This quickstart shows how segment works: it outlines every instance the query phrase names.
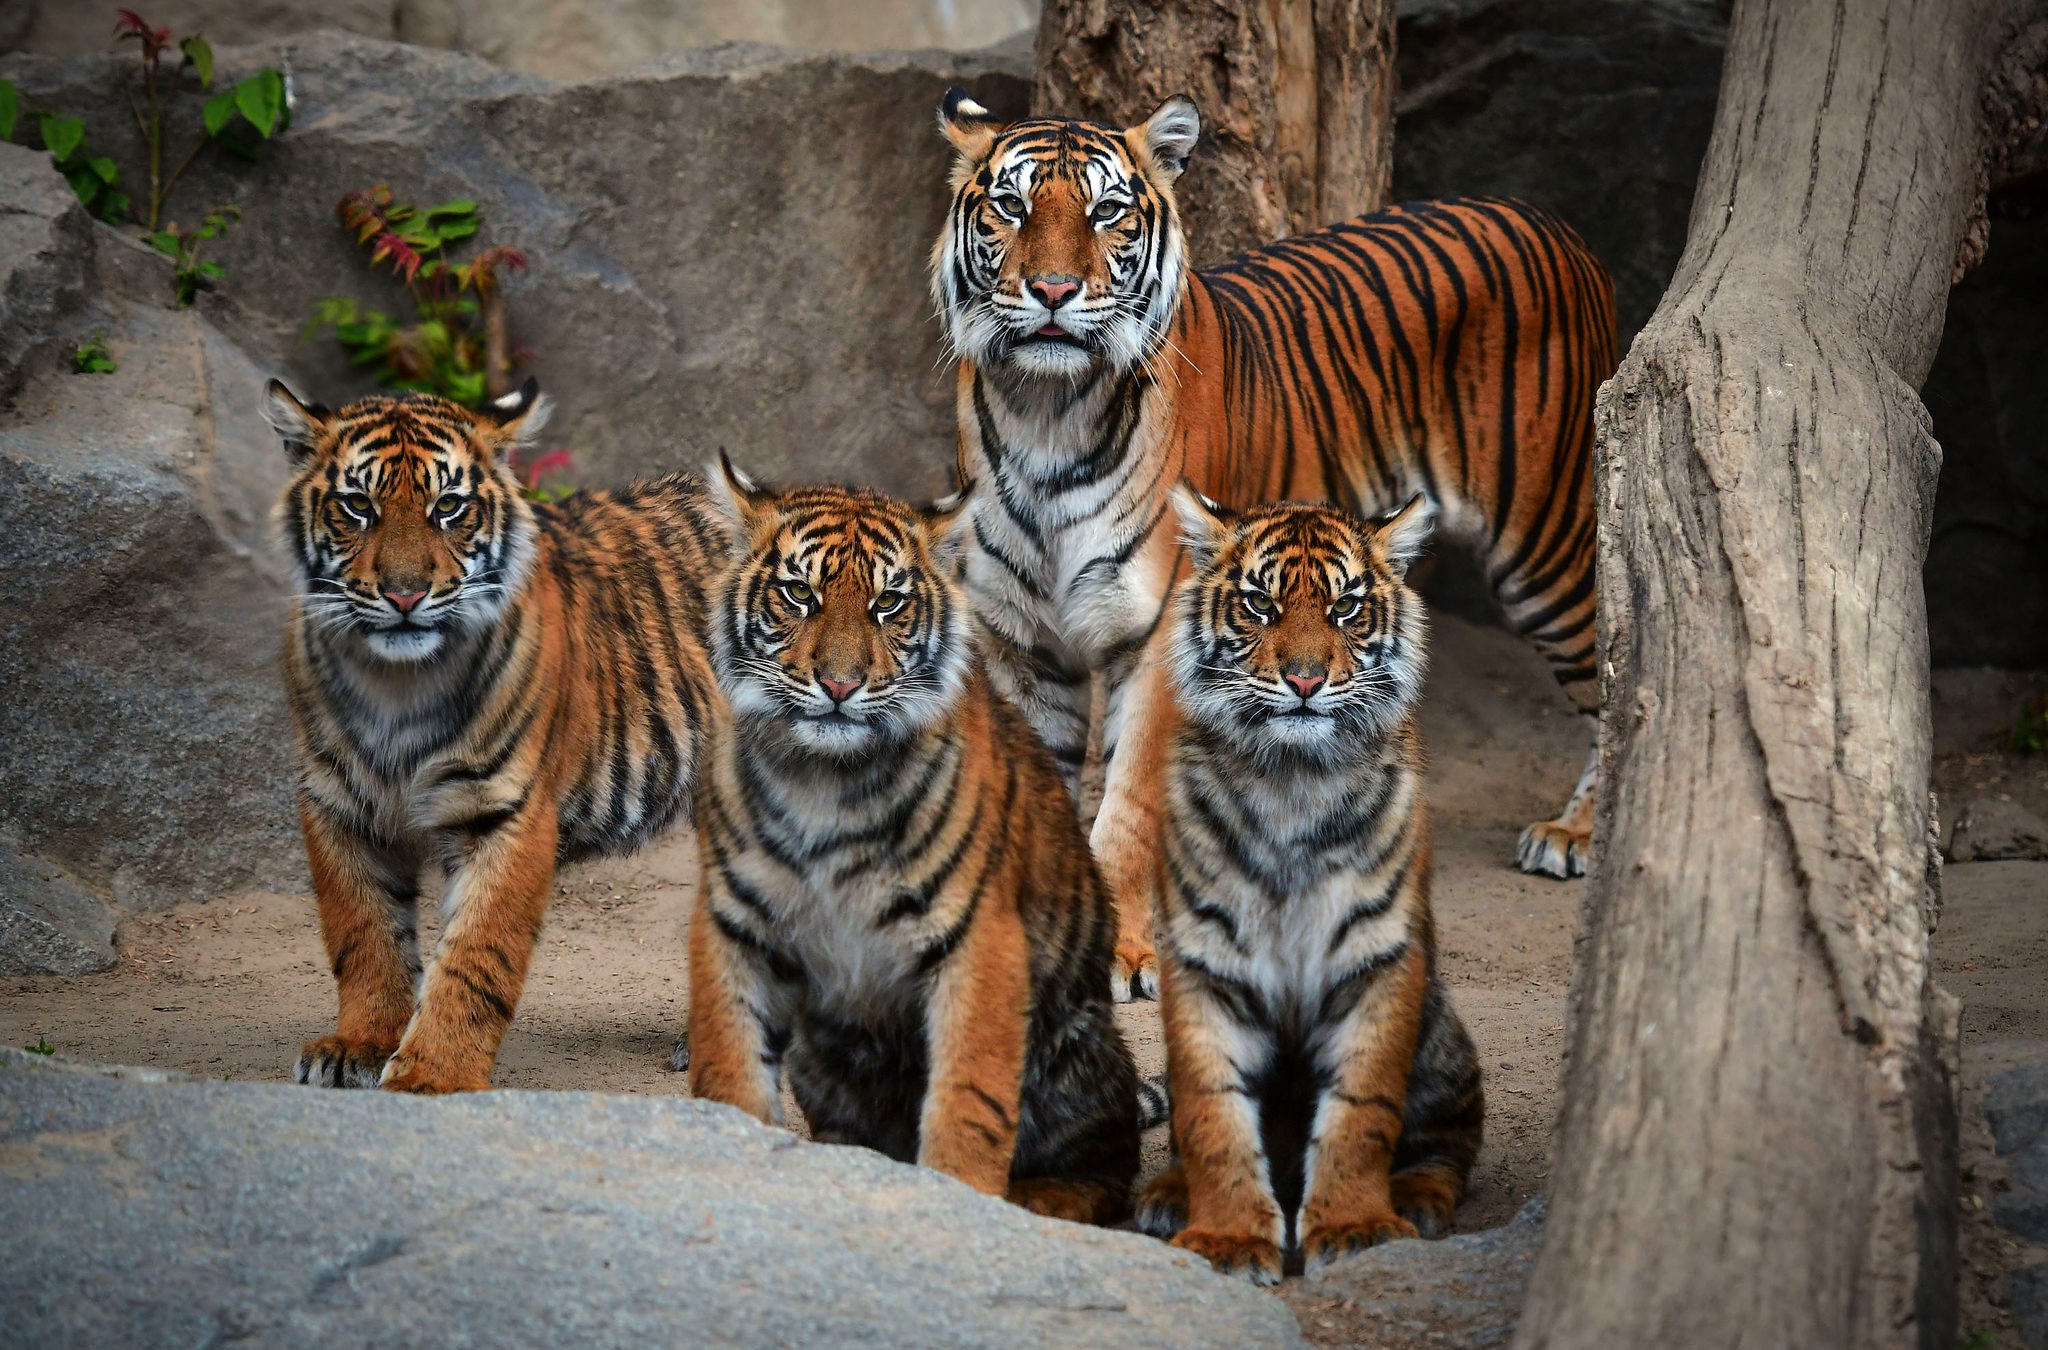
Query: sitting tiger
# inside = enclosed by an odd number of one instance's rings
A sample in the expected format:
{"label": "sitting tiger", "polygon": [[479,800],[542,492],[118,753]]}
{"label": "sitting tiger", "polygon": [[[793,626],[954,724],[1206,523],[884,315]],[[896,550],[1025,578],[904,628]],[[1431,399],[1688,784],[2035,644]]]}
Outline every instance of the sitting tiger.
{"label": "sitting tiger", "polygon": [[1284,1247],[1298,1246],[1308,1270],[1391,1237],[1438,1236],[1448,1229],[1480,1144],[1485,1111],[1475,1050],[1436,973],[1430,897],[1430,838],[1415,710],[1424,672],[1425,616],[1403,575],[1429,534],[1431,513],[1420,497],[1375,526],[1331,508],[1283,504],[1235,514],[1184,489],[1175,497],[1196,570],[1179,591],[1169,641],[1182,718],[1172,747],[1166,787],[1168,881],[1158,926],[1176,1165],[1146,1188],[1139,1225],[1260,1284],[1279,1280]]}
{"label": "sitting tiger", "polygon": [[734,720],[715,739],[698,812],[703,881],[690,929],[691,1092],[775,1120],[783,1066],[815,1139],[862,1145],[925,1165],[1045,1215],[1107,1224],[1125,1215],[1139,1159],[1137,1078],[1113,1015],[1107,980],[1114,919],[1055,766],[1018,714],[992,694],[972,652],[970,610],[940,556],[963,510],[956,499],[923,512],[868,492],[829,488],[768,492],[723,466],[742,553],[713,609],[714,649]]}
{"label": "sitting tiger", "polygon": [[[539,432],[550,406],[533,383],[475,412],[427,395],[364,398],[335,412],[302,402],[275,380],[266,389],[266,409],[296,467],[279,512],[300,589],[286,632],[284,671],[300,766],[299,812],[340,1007],[335,1033],[306,1044],[293,1072],[299,1083],[433,1093],[483,1089],[520,996],[559,860],[631,850],[670,822],[692,797],[705,728],[723,709],[704,643],[703,582],[728,548],[699,482],[679,475],[616,493],[585,493],[545,506],[524,500],[507,458]],[[414,909],[423,869],[441,869],[443,936],[423,976]]]}
{"label": "sitting tiger", "polygon": [[[1333,502],[1370,515],[1425,491],[1454,533],[1475,543],[1510,624],[1539,648],[1581,712],[1594,712],[1594,501],[1590,473],[1594,393],[1615,366],[1611,284],[1582,241],[1556,218],[1519,202],[1473,199],[1407,205],[1292,237],[1201,272],[1191,272],[1172,190],[1201,130],[1194,104],[1176,97],[1130,130],[1049,118],[1002,124],[956,89],[947,94],[939,120],[958,152],[950,210],[932,256],[932,290],[960,362],[957,383],[960,477],[980,484],[965,564],[970,594],[987,629],[990,678],[1038,730],[1073,783],[1082,765],[1094,675],[1106,682],[1106,788],[1091,840],[1119,909],[1117,995],[1150,994],[1157,978],[1145,929],[1159,884],[1159,781],[1175,718],[1159,642],[1170,591],[1185,568],[1170,520],[1169,491],[1180,481],[1238,508],[1281,498]],[[1595,765],[1591,759],[1563,814],[1524,831],[1517,854],[1523,868],[1563,877],[1584,871],[1590,840]]]}

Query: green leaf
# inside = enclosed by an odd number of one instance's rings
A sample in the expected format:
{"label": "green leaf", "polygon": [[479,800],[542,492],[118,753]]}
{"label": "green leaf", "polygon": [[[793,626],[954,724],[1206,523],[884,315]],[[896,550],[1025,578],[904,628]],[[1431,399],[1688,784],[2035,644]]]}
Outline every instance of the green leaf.
{"label": "green leaf", "polygon": [[11,140],[19,115],[19,96],[15,85],[10,81],[0,80],[0,140]]}
{"label": "green leaf", "polygon": [[101,194],[97,208],[100,218],[110,224],[118,224],[128,218],[132,203],[128,195],[123,192],[110,189]]}
{"label": "green leaf", "polygon": [[429,209],[426,214],[429,220],[443,217],[464,216],[475,216],[478,211],[478,205],[474,200],[458,199],[438,205]]}
{"label": "green leaf", "polygon": [[102,156],[87,161],[88,166],[104,183],[113,184],[118,180],[118,165],[110,158]]}
{"label": "green leaf", "polygon": [[266,69],[240,82],[235,89],[235,104],[245,118],[267,139],[273,134],[285,105],[285,89],[282,77],[276,70]]}
{"label": "green leaf", "polygon": [[44,145],[59,163],[69,159],[83,141],[85,126],[82,119],[60,117],[46,113],[39,119]]}
{"label": "green leaf", "polygon": [[81,203],[88,207],[92,206],[105,187],[104,182],[85,164],[59,165]]}
{"label": "green leaf", "polygon": [[474,375],[451,374],[448,380],[448,396],[455,402],[466,405],[474,405],[482,402],[485,394],[485,380],[482,372]]}
{"label": "green leaf", "polygon": [[180,252],[180,241],[177,235],[169,231],[162,231],[145,235],[143,239],[159,251],[174,258],[178,257]]}
{"label": "green leaf", "polygon": [[438,226],[441,238],[444,243],[474,235],[479,230],[480,222],[473,218],[450,220]]}
{"label": "green leaf", "polygon": [[194,35],[183,40],[180,44],[186,62],[193,66],[201,81],[203,87],[210,87],[214,71],[213,53],[209,43],[202,36]]}
{"label": "green leaf", "polygon": [[203,108],[203,120],[208,136],[217,138],[233,117],[236,110],[236,90],[226,90],[208,99]]}
{"label": "green leaf", "polygon": [[225,270],[222,264],[209,260],[199,262],[197,269],[198,273],[210,279],[219,279],[225,275]]}

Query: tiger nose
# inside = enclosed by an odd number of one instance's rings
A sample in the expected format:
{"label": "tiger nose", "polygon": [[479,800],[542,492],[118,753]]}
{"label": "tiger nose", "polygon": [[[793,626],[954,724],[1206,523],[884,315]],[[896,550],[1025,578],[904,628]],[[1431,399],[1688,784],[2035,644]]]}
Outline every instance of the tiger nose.
{"label": "tiger nose", "polygon": [[818,681],[835,703],[842,703],[860,688],[863,682],[861,679],[841,680],[820,676]]}
{"label": "tiger nose", "polygon": [[427,591],[423,589],[411,591],[393,591],[387,590],[383,592],[384,597],[402,613],[408,613],[427,595]]}
{"label": "tiger nose", "polygon": [[1059,274],[1048,274],[1031,279],[1029,283],[1030,289],[1048,309],[1056,309],[1079,290],[1079,282],[1071,277]]}
{"label": "tiger nose", "polygon": [[1301,699],[1306,700],[1325,684],[1326,670],[1320,663],[1303,662],[1290,664],[1282,673],[1287,684],[1292,687]]}

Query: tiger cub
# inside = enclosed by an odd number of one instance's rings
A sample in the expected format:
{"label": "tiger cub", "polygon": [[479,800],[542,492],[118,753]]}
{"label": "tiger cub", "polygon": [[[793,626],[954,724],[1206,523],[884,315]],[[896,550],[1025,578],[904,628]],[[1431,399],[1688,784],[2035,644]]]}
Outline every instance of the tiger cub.
{"label": "tiger cub", "polygon": [[1484,1107],[1475,1049],[1437,977],[1429,896],[1430,839],[1415,709],[1424,671],[1425,615],[1402,578],[1431,530],[1423,497],[1371,526],[1336,509],[1282,503],[1235,514],[1183,487],[1174,499],[1196,569],[1178,593],[1170,648],[1182,719],[1167,772],[1167,882],[1158,925],[1176,1164],[1145,1190],[1139,1227],[1264,1285],[1280,1279],[1284,1247],[1298,1248],[1309,1271],[1386,1239],[1446,1232],[1480,1144]]}
{"label": "tiger cub", "polygon": [[774,495],[725,464],[722,471],[741,547],[712,614],[716,663],[734,718],[715,737],[698,812],[704,882],[690,928],[690,1090],[772,1121],[779,1116],[782,1067],[816,1140],[862,1145],[928,1166],[1044,1215],[1105,1224],[1125,1216],[1139,1159],[1136,1076],[1113,1016],[1108,971],[1115,921],[1057,767],[1015,711],[993,695],[971,646],[972,611],[942,558],[948,533],[965,516],[959,498],[922,511],[865,491],[812,486]]}
{"label": "tiger cub", "polygon": [[[722,707],[703,641],[702,578],[720,565],[727,545],[699,482],[684,476],[545,505],[524,500],[506,458],[538,433],[550,407],[533,383],[477,412],[425,395],[365,398],[331,413],[270,382],[265,406],[296,467],[279,512],[300,589],[288,623],[283,666],[300,768],[299,808],[326,949],[340,994],[337,1030],[304,1046],[293,1073],[299,1083],[437,1093],[488,1088],[496,1053],[521,994],[558,860],[631,850],[670,822],[693,794],[703,732]],[[442,939],[423,975],[414,915],[421,874],[430,865],[444,872]]]}

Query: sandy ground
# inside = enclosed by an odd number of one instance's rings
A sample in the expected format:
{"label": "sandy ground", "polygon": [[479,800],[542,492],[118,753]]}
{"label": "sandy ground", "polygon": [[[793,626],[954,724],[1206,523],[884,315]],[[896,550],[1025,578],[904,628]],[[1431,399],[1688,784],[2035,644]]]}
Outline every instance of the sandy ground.
{"label": "sandy ground", "polygon": [[[1584,761],[1590,725],[1573,714],[1530,649],[1499,631],[1439,618],[1424,723],[1431,754],[1437,866],[1435,896],[1445,978],[1482,1051],[1488,1100],[1487,1140],[1458,1224],[1465,1231],[1497,1225],[1543,1188],[1549,1171],[1574,923],[1583,885],[1524,877],[1508,865],[1518,828],[1560,807]],[[98,977],[0,980],[0,1041],[108,1062],[151,1064],[219,1078],[284,1080],[300,1043],[329,1029],[334,1005],[309,896],[251,892],[128,921],[118,935],[119,967]],[[668,1066],[688,1009],[683,934],[696,882],[692,842],[677,834],[637,857],[565,870],[523,1001],[498,1061],[497,1086],[683,1094],[684,1080]],[[1993,1298],[2003,1270],[2048,1256],[2013,1244],[1989,1224],[1988,1209],[2002,1174],[1976,1106],[1985,1075],[2048,1052],[2048,864],[1998,863],[1949,868],[1947,913],[1936,947],[1944,982],[1965,1000],[1964,1331],[1993,1334],[1972,1348],[2017,1343]],[[2048,815],[2048,759],[2021,759],[2002,746],[2020,695],[2039,683],[1979,673],[1942,683],[1936,703],[1937,782],[1947,814],[1966,797],[2005,793]],[[1282,1288],[1312,1342],[1354,1342],[1347,1310],[1305,1298],[1292,1280]],[[1128,1005],[1122,1019],[1146,1073],[1162,1066],[1155,1004]],[[1148,1168],[1164,1163],[1164,1129],[1149,1139]]]}

